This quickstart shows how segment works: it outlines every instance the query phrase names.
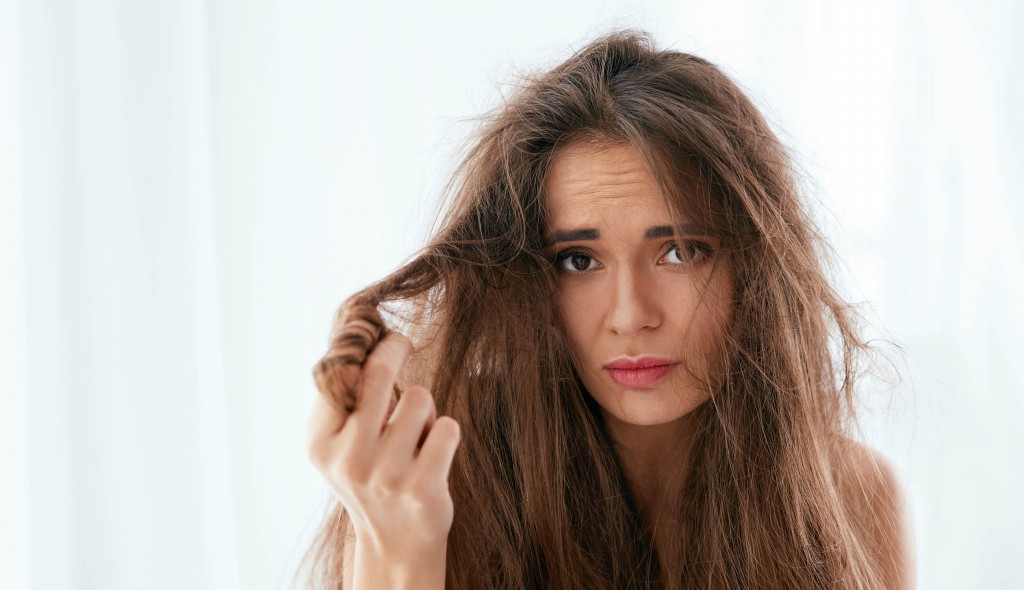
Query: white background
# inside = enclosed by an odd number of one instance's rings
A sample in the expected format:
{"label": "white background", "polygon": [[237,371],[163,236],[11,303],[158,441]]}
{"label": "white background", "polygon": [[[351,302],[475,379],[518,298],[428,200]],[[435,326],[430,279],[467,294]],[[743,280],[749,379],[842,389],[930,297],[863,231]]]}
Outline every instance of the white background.
{"label": "white background", "polygon": [[344,296],[393,269],[422,242],[440,188],[476,116],[495,103],[516,72],[550,67],[607,27],[630,24],[650,30],[662,44],[697,53],[718,63],[748,91],[795,153],[839,255],[842,290],[868,313],[870,337],[895,341],[904,351],[887,348],[904,379],[893,388],[882,380],[866,384],[868,435],[901,471],[915,522],[920,588],[1007,588],[1024,578],[1024,466],[1024,379],[1021,375],[1024,227],[1022,5],[1011,0],[943,0],[648,2],[379,2],[369,5],[306,0],[0,0],[0,587],[45,589],[284,588],[330,493],[304,454],[304,430],[314,389],[309,370],[325,349],[331,315]]}

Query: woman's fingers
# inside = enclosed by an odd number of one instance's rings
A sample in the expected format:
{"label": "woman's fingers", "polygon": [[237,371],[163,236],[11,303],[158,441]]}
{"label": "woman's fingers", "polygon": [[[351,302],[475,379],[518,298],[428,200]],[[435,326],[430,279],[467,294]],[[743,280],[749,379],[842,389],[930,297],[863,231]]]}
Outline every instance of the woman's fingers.
{"label": "woman's fingers", "polygon": [[349,513],[357,534],[390,548],[397,555],[415,554],[444,540],[453,522],[454,508],[447,480],[455,450],[460,440],[460,426],[450,417],[438,417],[434,399],[426,388],[413,384],[400,397],[386,423],[396,376],[412,349],[411,340],[396,332],[390,332],[377,345],[364,362],[359,375],[356,408],[350,413],[332,406],[324,395],[317,395],[309,422],[309,455]]}
{"label": "woman's fingers", "polygon": [[404,391],[385,430],[381,440],[381,455],[390,458],[387,462],[381,465],[381,476],[385,481],[392,483],[405,476],[415,456],[420,441],[436,419],[436,410],[433,398],[428,390],[422,386],[414,385]]}
{"label": "woman's fingers", "polygon": [[378,342],[365,361],[360,376],[357,397],[357,405],[348,419],[354,437],[365,442],[378,439],[390,404],[394,383],[400,368],[412,349],[412,343],[407,337],[397,332],[389,332]]}
{"label": "woman's fingers", "polygon": [[441,485],[447,490],[447,482],[454,455],[461,440],[461,428],[458,422],[449,416],[441,416],[435,420],[414,462],[410,476],[412,480],[428,486]]}
{"label": "woman's fingers", "polygon": [[[323,393],[319,393],[314,401],[307,429],[307,450],[312,461],[319,466],[336,457],[341,448],[351,446],[355,453],[349,457],[354,460],[371,458],[362,456],[368,452],[372,455],[390,405],[395,377],[412,348],[411,340],[399,333],[390,331],[378,343],[368,356],[360,370],[357,382],[356,405],[351,414],[331,404]],[[376,436],[368,436],[372,431]]]}
{"label": "woman's fingers", "polygon": [[307,451],[314,464],[320,465],[329,458],[330,449],[332,440],[347,420],[347,413],[337,409],[325,399],[325,395],[317,391],[312,407],[310,416],[307,423]]}

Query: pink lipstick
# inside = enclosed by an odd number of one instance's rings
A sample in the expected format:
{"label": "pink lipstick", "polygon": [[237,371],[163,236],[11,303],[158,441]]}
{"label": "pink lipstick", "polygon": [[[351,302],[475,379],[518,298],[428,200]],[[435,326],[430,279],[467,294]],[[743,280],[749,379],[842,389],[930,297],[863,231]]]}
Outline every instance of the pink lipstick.
{"label": "pink lipstick", "polygon": [[637,358],[621,357],[605,364],[603,368],[607,370],[612,380],[623,387],[638,388],[649,387],[666,376],[678,362],[666,358],[653,356],[642,356]]}

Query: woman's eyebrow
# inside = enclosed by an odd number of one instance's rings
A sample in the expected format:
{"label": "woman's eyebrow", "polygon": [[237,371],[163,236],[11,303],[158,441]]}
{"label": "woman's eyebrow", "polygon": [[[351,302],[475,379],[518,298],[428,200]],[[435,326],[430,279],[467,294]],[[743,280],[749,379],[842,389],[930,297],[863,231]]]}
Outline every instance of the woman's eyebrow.
{"label": "woman's eyebrow", "polygon": [[551,232],[544,240],[544,248],[548,247],[556,243],[570,241],[575,241],[594,240],[599,239],[599,230],[591,228],[584,229],[564,230]]}
{"label": "woman's eyebrow", "polygon": [[[570,230],[561,230],[550,233],[544,240],[544,247],[546,248],[559,242],[597,240],[600,236],[599,230],[592,228],[582,228]],[[663,225],[650,227],[645,231],[644,238],[650,240],[675,236],[672,226]],[[682,235],[703,235],[704,230],[695,224],[681,224],[677,228]]]}
{"label": "woman's eyebrow", "polygon": [[[672,237],[675,235],[672,226],[663,225],[648,228],[645,232],[644,236],[646,240],[650,240],[668,237]],[[706,231],[701,227],[695,224],[681,224],[677,226],[678,233],[684,236],[692,236],[706,235]]]}

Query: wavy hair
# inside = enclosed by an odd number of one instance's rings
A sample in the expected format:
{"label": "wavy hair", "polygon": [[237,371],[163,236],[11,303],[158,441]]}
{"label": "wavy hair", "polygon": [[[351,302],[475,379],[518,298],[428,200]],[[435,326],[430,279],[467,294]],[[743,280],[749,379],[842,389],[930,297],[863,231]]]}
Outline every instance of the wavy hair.
{"label": "wavy hair", "polygon": [[[313,370],[318,390],[339,407],[353,408],[352,386],[363,359],[387,330],[402,330],[416,345],[396,383],[394,402],[406,384],[421,383],[433,392],[439,413],[459,421],[463,436],[449,478],[456,514],[448,539],[446,587],[453,589],[787,588],[874,589],[885,587],[888,567],[871,522],[878,517],[870,500],[879,467],[864,469],[865,447],[853,441],[860,360],[872,347],[859,336],[860,316],[830,285],[831,252],[802,199],[793,159],[745,93],[714,64],[690,53],[659,49],[645,32],[619,29],[595,39],[548,72],[524,75],[498,107],[484,116],[446,190],[442,216],[428,244],[395,271],[345,300],[334,319],[328,351]],[[734,271],[734,312],[724,340],[724,370],[707,384],[714,395],[694,412],[697,427],[685,490],[676,503],[678,530],[672,547],[657,552],[595,401],[582,385],[555,301],[556,281],[551,263],[543,253],[543,178],[555,152],[573,142],[591,139],[632,144],[647,160],[673,217],[681,211],[719,237]],[[340,589],[348,519],[345,508],[335,501],[300,566],[310,586]]]}

